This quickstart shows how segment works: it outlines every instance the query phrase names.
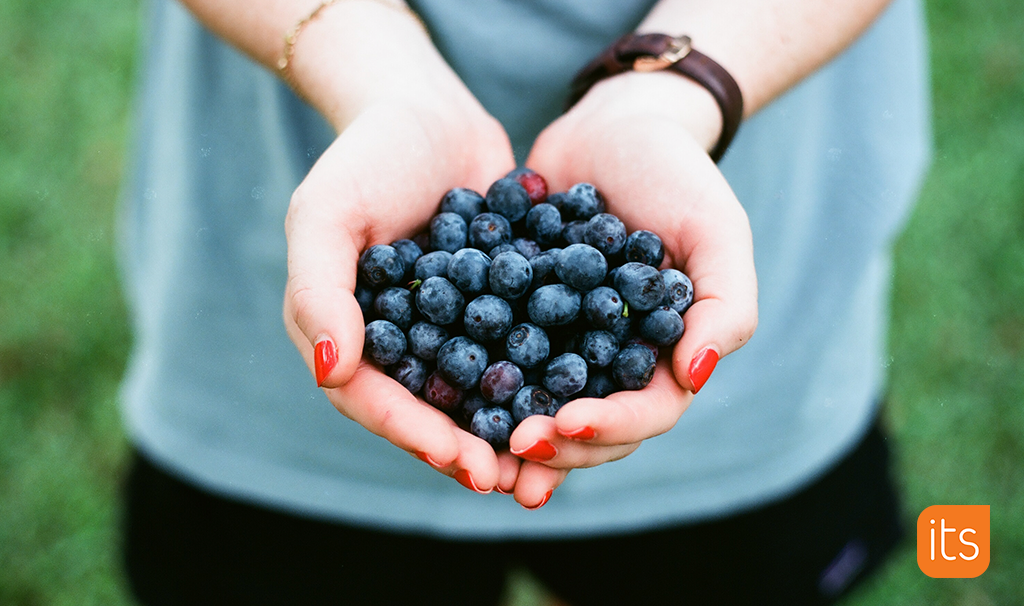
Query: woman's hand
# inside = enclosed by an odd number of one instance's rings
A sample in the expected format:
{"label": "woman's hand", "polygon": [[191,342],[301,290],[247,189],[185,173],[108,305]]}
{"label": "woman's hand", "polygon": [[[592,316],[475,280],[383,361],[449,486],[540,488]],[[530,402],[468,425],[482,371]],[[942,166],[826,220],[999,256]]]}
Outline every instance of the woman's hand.
{"label": "woman's hand", "polygon": [[482,190],[515,166],[511,148],[503,128],[485,112],[463,85],[453,80],[448,86],[380,100],[359,111],[315,165],[292,197],[286,224],[289,274],[284,303],[284,317],[290,336],[338,411],[467,486],[485,492],[499,485],[512,490],[519,461],[508,453],[500,460],[486,442],[458,428],[447,415],[420,400],[363,358],[364,320],[354,295],[358,256],[371,245],[390,243],[425,230],[443,194],[454,185]]}
{"label": "woman's hand", "polygon": [[535,416],[524,420],[511,437],[512,452],[525,459],[514,491],[518,502],[534,506],[562,481],[571,468],[593,466],[628,456],[644,440],[672,429],[720,358],[738,349],[751,338],[757,323],[757,292],[750,230],[746,214],[707,152],[717,140],[721,119],[712,97],[697,85],[677,75],[665,73],[629,73],[598,83],[572,110],[548,127],[539,137],[526,164],[547,178],[551,191],[563,191],[576,182],[592,182],[607,198],[608,211],[620,217],[630,231],[645,229],[658,233],[665,245],[665,265],[682,269],[694,282],[695,302],[684,315],[685,332],[668,359],[660,359],[652,383],[640,392],[620,392],[603,399],[582,398],[566,404],[554,418]]}

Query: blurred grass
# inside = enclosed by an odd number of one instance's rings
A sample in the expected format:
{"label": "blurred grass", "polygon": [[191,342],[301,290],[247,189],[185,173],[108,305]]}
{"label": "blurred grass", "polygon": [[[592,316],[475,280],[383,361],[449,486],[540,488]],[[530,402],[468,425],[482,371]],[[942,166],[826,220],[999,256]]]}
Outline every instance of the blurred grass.
{"label": "blurred grass", "polygon": [[[128,604],[117,556],[117,486],[127,450],[116,412],[116,388],[130,341],[113,258],[113,210],[123,167],[137,38],[138,3],[107,0],[4,0],[0,5],[0,605]],[[985,574],[974,580],[933,580],[920,573],[910,544],[884,570],[845,602],[848,606],[873,604],[996,605],[1024,603],[1024,406],[1024,180],[1024,9],[1014,0],[929,0],[935,104],[936,160],[918,206],[897,246],[891,341],[891,399],[888,411],[906,500],[904,515],[911,533],[919,511],[932,504],[992,504],[992,564]],[[516,606],[540,603],[544,591],[520,576],[509,601]]]}
{"label": "blurred grass", "polygon": [[0,605],[128,603],[117,568],[115,494],[125,447],[115,406],[115,394],[130,338],[118,289],[112,250],[112,206],[122,173],[128,101],[133,78],[137,9],[133,3],[76,0],[54,1],[5,0],[0,5],[0,455]]}

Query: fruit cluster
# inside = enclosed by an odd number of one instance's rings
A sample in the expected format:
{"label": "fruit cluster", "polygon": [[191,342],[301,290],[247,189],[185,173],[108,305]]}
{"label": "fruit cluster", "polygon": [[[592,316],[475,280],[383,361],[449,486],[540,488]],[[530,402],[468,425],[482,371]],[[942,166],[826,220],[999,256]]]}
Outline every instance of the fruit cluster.
{"label": "fruit cluster", "polygon": [[545,179],[529,169],[518,169],[492,184],[485,196],[460,187],[446,193],[426,235],[367,248],[359,258],[356,296],[366,319],[364,356],[383,366],[392,378],[499,449],[506,447],[513,428],[531,414],[553,415],[566,402],[577,397],[604,397],[621,389],[640,390],[652,380],[659,347],[669,347],[681,338],[684,328],[681,316],[693,301],[692,281],[677,269],[658,270],[665,254],[659,236],[643,229],[629,234],[621,220],[605,211],[605,200],[593,185],[581,182],[565,192],[548,195]]}

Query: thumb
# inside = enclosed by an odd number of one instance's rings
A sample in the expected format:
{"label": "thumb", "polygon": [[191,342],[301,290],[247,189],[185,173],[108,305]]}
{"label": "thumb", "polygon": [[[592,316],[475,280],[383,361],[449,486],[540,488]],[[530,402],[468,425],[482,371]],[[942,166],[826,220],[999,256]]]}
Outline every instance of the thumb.
{"label": "thumb", "polygon": [[293,197],[286,223],[288,239],[288,276],[284,304],[284,320],[288,334],[305,359],[319,387],[338,387],[348,382],[354,374],[361,358],[364,334],[364,322],[361,309],[354,295],[358,255],[363,245],[353,234],[363,234],[353,223],[352,217],[345,226],[326,219],[314,210],[317,206],[304,204],[301,186]]}
{"label": "thumb", "polygon": [[683,316],[685,329],[682,337],[673,350],[673,371],[682,386],[696,393],[703,387],[720,359],[743,346],[752,336],[758,323],[757,285],[749,227],[747,223],[738,221],[715,231],[708,231],[687,257],[685,272],[692,280],[695,300]]}

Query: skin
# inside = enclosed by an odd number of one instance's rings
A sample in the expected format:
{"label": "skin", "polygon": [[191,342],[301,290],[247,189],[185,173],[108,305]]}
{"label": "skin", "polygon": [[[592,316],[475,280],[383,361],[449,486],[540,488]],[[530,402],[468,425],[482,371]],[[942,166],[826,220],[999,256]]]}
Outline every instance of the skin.
{"label": "skin", "polygon": [[[630,231],[646,228],[661,235],[666,247],[666,265],[680,268],[691,277],[699,297],[683,317],[688,328],[669,359],[660,359],[653,382],[641,393],[617,393],[604,400],[577,400],[563,407],[555,418],[532,417],[516,428],[510,448],[517,453],[546,440],[558,453],[545,462],[526,461],[507,452],[497,456],[486,442],[458,428],[447,416],[419,400],[362,358],[363,322],[354,294],[357,254],[372,245],[408,237],[426,227],[443,193],[455,185],[482,191],[515,166],[507,134],[470,93],[410,16],[370,0],[346,0],[331,7],[305,27],[295,46],[290,71],[295,89],[340,133],[293,194],[286,222],[289,276],[284,299],[284,319],[289,335],[313,372],[314,343],[330,339],[338,348],[338,362],[324,382],[325,393],[338,411],[408,452],[422,454],[436,470],[450,476],[465,470],[479,491],[502,490],[527,507],[537,506],[576,467],[591,467],[629,455],[646,439],[670,430],[693,401],[689,362],[706,347],[724,357],[748,342],[757,325],[757,287],[748,217],[708,153],[721,131],[721,115],[709,92],[685,78],[669,73],[628,73],[600,82],[571,110],[541,132],[526,164],[546,177],[552,192],[585,180],[595,184]],[[688,33],[697,48],[723,65],[740,84],[748,117],[846,47],[884,8],[885,0],[661,0],[638,28],[641,32]],[[271,70],[284,50],[283,34],[318,5],[317,0],[181,0],[210,29]],[[597,435],[586,441],[564,437],[586,426]],[[390,36],[402,44],[379,44]]]}

